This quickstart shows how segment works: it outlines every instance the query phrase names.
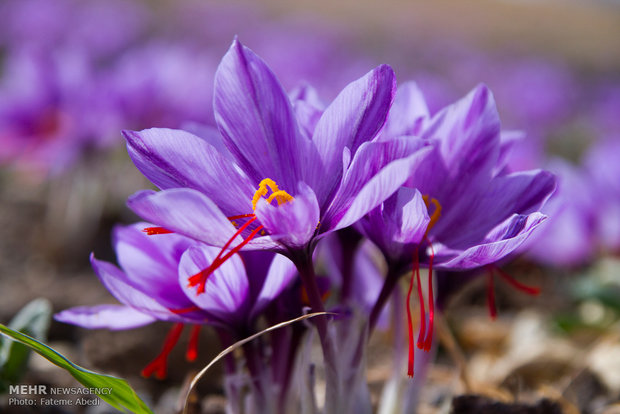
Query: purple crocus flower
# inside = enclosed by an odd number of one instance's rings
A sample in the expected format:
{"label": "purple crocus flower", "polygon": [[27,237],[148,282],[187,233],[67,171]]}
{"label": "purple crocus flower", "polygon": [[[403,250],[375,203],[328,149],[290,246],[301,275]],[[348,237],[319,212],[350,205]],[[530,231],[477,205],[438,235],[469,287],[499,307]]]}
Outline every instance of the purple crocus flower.
{"label": "purple crocus flower", "polygon": [[[423,301],[418,268],[420,264],[447,270],[463,270],[476,268],[499,260],[518,248],[546,217],[537,210],[554,189],[554,178],[549,172],[533,171],[505,174],[505,155],[511,140],[501,138],[499,118],[490,91],[484,86],[479,86],[458,102],[429,117],[422,95],[413,84],[400,88],[381,140],[389,141],[405,139],[430,143],[433,148],[431,154],[419,163],[405,185],[359,222],[358,229],[379,246],[388,261],[389,272],[384,289],[371,316],[371,326],[399,277],[413,259],[415,275],[418,281],[418,293]],[[422,318],[418,346],[430,349],[432,339],[433,293],[429,273],[429,333],[424,336],[424,307],[421,308]],[[408,372],[412,374],[413,361],[411,359]]]}
{"label": "purple crocus flower", "polygon": [[120,269],[111,263],[97,260],[91,254],[91,264],[103,284],[122,305],[105,305],[72,308],[59,313],[54,317],[58,320],[87,328],[130,329],[160,320],[176,323],[166,341],[163,352],[142,372],[146,377],[154,372],[160,377],[165,376],[167,356],[180,335],[183,323],[195,325],[188,351],[188,359],[195,359],[198,329],[201,324],[214,325],[232,332],[246,332],[267,304],[277,297],[295,276],[294,266],[285,258],[258,251],[244,258],[237,256],[230,259],[212,274],[204,295],[197,296],[187,288],[188,278],[212,260],[220,249],[201,244],[181,235],[173,234],[164,235],[154,238],[148,236],[142,231],[149,223],[137,223],[131,226],[115,228],[113,238]]}
{"label": "purple crocus flower", "polygon": [[[424,109],[410,115],[411,122],[401,121],[410,112],[403,103],[414,102],[418,105],[423,104],[417,91],[410,87],[403,90],[407,94],[416,94],[414,98],[397,98],[387,126],[400,122],[403,126],[400,134],[413,133],[421,140],[433,144],[433,151],[417,165],[405,186],[383,204],[383,212],[393,224],[393,237],[382,240],[375,236],[377,227],[383,225],[381,216],[376,210],[360,223],[360,227],[392,257],[398,257],[397,244],[406,245],[402,252],[408,257],[412,252],[407,243],[419,243],[423,238],[420,261],[428,263],[427,247],[432,246],[435,253],[434,264],[439,268],[455,270],[470,269],[497,261],[515,249],[544,220],[544,216],[536,211],[556,187],[553,174],[538,170],[507,174],[504,169],[506,140],[501,137],[499,119],[491,93],[485,86],[479,86],[464,98],[430,118],[424,118]],[[382,140],[394,140],[390,135],[382,135]],[[397,233],[407,237],[401,243]],[[396,128],[392,136],[399,136]]]}
{"label": "purple crocus flower", "polygon": [[[235,40],[219,67],[215,77],[214,96],[215,118],[219,129],[200,137],[181,130],[153,129],[137,132],[125,131],[129,153],[137,167],[163,191],[142,191],[131,197],[127,204],[140,216],[167,229],[216,246],[237,246],[221,258],[227,258],[242,248],[276,250],[294,258],[301,256],[310,261],[310,253],[319,237],[352,224],[396,190],[407,177],[405,173],[422,155],[416,154],[403,158],[410,148],[402,142],[371,142],[385,121],[395,87],[394,74],[388,66],[381,66],[346,87],[321,115],[310,139],[300,131],[309,129],[296,119],[295,111],[274,75],[260,58]],[[210,268],[194,284],[201,293]],[[223,261],[218,259],[214,268]]]}

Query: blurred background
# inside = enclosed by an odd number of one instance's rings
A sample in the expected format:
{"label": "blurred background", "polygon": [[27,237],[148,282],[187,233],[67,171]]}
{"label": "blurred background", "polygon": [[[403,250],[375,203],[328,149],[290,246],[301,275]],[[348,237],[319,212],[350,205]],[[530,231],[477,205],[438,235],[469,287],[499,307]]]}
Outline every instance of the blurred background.
{"label": "blurred background", "polygon": [[[545,210],[553,218],[510,269],[512,274],[544,288],[541,298],[530,298],[498,285],[499,320],[492,323],[486,314],[484,281],[459,292],[445,312],[465,358],[464,362],[479,388],[469,389],[459,382],[454,360],[441,348],[437,366],[431,373],[422,411],[439,413],[452,398],[471,390],[503,401],[516,400],[517,391],[560,400],[566,412],[605,412],[620,398],[620,342],[617,329],[620,312],[620,73],[620,3],[613,1],[523,0],[421,1],[299,0],[235,1],[45,0],[0,0],[0,317],[5,324],[33,298],[48,298],[54,312],[74,306],[114,302],[89,267],[89,252],[104,260],[115,261],[109,235],[113,225],[138,220],[123,204],[131,193],[151,186],[129,161],[120,130],[156,127],[179,128],[191,123],[214,124],[211,106],[213,74],[235,35],[269,64],[288,91],[310,83],[326,104],[347,84],[381,63],[393,65],[399,82],[417,81],[433,114],[483,82],[493,90],[505,131],[520,131],[508,157],[510,171],[547,168],[559,175],[559,189]],[[166,381],[140,379],[139,371],[156,353],[167,326],[156,325],[129,332],[89,332],[53,321],[48,332],[49,343],[81,364],[125,377],[150,397],[157,412],[170,412],[183,379],[218,350],[217,343],[193,366],[179,358]],[[32,359],[28,381],[73,384],[72,379],[37,359]],[[203,386],[216,410],[220,386],[215,378]],[[593,348],[576,367],[573,359],[584,345]],[[381,384],[383,372],[370,368],[371,380]],[[378,342],[376,360],[381,367],[381,346]]]}

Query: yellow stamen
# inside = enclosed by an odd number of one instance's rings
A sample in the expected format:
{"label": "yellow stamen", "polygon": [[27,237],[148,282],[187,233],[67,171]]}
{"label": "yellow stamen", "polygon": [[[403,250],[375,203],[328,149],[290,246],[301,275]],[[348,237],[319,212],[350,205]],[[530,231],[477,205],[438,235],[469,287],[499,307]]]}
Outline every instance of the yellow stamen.
{"label": "yellow stamen", "polygon": [[277,200],[279,206],[285,202],[292,201],[293,197],[289,195],[289,194],[282,190],[280,190],[271,194],[267,199],[267,203],[271,203],[275,197]]}
{"label": "yellow stamen", "polygon": [[285,191],[279,189],[276,183],[272,179],[266,178],[259,183],[259,187],[254,194],[252,201],[252,207],[254,211],[258,202],[262,197],[266,196],[270,188],[272,192],[266,200],[267,203],[271,203],[275,198],[279,205],[294,200],[292,196]]}
{"label": "yellow stamen", "polygon": [[427,195],[423,195],[422,197],[427,209],[429,208],[431,203],[434,207],[433,212],[432,212],[429,223],[427,227],[427,232],[434,226],[439,219],[441,215],[442,208],[440,204],[437,199],[431,198]]}

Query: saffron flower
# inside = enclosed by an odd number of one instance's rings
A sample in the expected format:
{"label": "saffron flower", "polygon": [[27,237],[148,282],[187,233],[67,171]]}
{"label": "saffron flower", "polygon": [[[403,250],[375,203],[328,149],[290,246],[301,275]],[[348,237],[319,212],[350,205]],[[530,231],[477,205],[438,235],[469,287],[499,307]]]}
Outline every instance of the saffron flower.
{"label": "saffron flower", "polygon": [[[396,87],[394,73],[388,65],[382,65],[347,86],[322,113],[302,95],[293,105],[273,73],[259,57],[235,39],[217,69],[214,85],[214,114],[218,131],[203,128],[200,137],[186,131],[166,129],[151,129],[138,132],[124,131],[130,156],[138,169],[163,191],[141,191],[129,198],[128,206],[142,218],[159,226],[150,230],[152,234],[176,232],[222,249],[217,256],[189,279],[189,285],[202,295],[213,271],[243,249],[265,249],[281,253],[289,257],[297,267],[312,309],[319,312],[325,310],[312,263],[312,253],[319,239],[337,230],[350,226],[388,197],[405,182],[413,165],[427,154],[424,150],[414,152],[406,141],[374,142],[385,122]],[[317,317],[316,321],[327,370],[327,412],[346,405],[345,383],[339,376],[336,352],[325,317]]]}
{"label": "saffron flower", "polygon": [[161,378],[166,375],[166,359],[180,335],[184,324],[194,325],[187,356],[191,360],[196,359],[199,325],[207,324],[224,329],[235,335],[248,331],[265,306],[275,299],[296,275],[292,263],[283,257],[261,252],[253,253],[254,257],[245,257],[252,265],[246,268],[241,257],[233,257],[210,275],[210,282],[203,295],[197,296],[187,287],[189,277],[212,260],[220,249],[200,244],[182,235],[170,234],[150,238],[142,231],[149,223],[137,223],[127,227],[116,227],[114,231],[114,246],[121,269],[110,263],[97,260],[91,254],[91,264],[103,284],[122,305],[105,305],[71,308],[55,315],[57,320],[87,328],[130,329],[161,320],[175,323],[166,341],[162,353],[142,371],[146,377],[154,373]]}
{"label": "saffron flower", "polygon": [[[130,157],[146,177],[164,191],[140,191],[128,200],[128,204],[138,215],[168,231],[172,231],[223,249],[211,265],[198,273],[189,282],[199,293],[203,292],[210,272],[242,249],[268,249],[288,255],[296,264],[304,278],[304,270],[311,266],[311,254],[318,239],[334,231],[351,225],[395,191],[407,178],[409,168],[424,156],[424,152],[412,153],[410,144],[405,142],[372,142],[385,121],[395,88],[394,73],[388,66],[382,65],[346,87],[318,118],[306,115],[309,104],[302,96],[294,107],[272,72],[258,56],[235,40],[219,66],[215,77],[214,98],[215,117],[219,132],[203,127],[201,138],[182,130],[152,129],[139,132],[125,131]],[[315,310],[323,310],[317,293],[312,300],[314,288],[307,287]],[[297,120],[296,109],[302,114]]]}
{"label": "saffron flower", "polygon": [[[479,86],[462,99],[430,117],[422,95],[413,83],[400,88],[381,140],[385,142],[405,139],[430,143],[434,150],[415,167],[406,184],[358,223],[360,231],[378,245],[387,259],[389,269],[384,288],[370,321],[372,327],[380,310],[399,277],[413,260],[413,270],[409,297],[412,291],[413,277],[417,278],[422,313],[418,347],[430,349],[432,339],[433,303],[432,267],[448,270],[466,270],[480,267],[501,259],[519,247],[546,217],[538,209],[554,190],[555,182],[553,175],[544,171],[532,171],[509,174],[504,173],[504,152],[507,141],[501,139],[499,117],[490,91],[484,86]],[[421,263],[429,267],[429,330],[426,334],[425,315],[419,270]],[[412,348],[410,352],[409,375],[413,373]]]}

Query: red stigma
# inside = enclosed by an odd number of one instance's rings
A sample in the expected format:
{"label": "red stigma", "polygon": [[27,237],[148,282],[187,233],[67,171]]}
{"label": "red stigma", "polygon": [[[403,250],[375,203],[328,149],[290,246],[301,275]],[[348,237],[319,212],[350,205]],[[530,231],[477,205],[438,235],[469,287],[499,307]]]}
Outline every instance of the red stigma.
{"label": "red stigma", "polygon": [[186,308],[176,309],[168,308],[169,311],[175,314],[180,315],[178,314],[183,314],[201,310],[202,309],[195,305]]}
{"label": "red stigma", "polygon": [[421,280],[419,268],[419,263],[417,250],[416,248],[415,262],[416,268],[415,268],[417,284],[417,289],[418,297],[420,305],[420,328],[417,342],[417,346],[420,350],[424,348],[424,343],[426,335],[426,315],[424,302],[424,298],[421,284]]}
{"label": "red stigma", "polygon": [[201,327],[200,325],[194,325],[191,330],[189,342],[188,347],[186,353],[186,359],[189,361],[195,361],[198,355],[198,344]]}
{"label": "red stigma", "polygon": [[424,344],[424,351],[430,351],[432,344],[433,337],[434,317],[434,303],[433,282],[432,280],[433,270],[434,250],[431,243],[425,234],[424,238],[427,242],[429,246],[431,252],[429,257],[428,276],[428,290],[429,312],[429,327]]}
{"label": "red stigma", "polygon": [[419,266],[418,253],[416,248],[413,254],[414,265],[412,270],[406,302],[407,313],[408,331],[408,368],[407,372],[409,377],[413,377],[414,373],[414,357],[415,353],[413,333],[413,325],[411,311],[411,295],[413,290],[414,278],[418,272]]}
{"label": "red stigma", "polygon": [[143,369],[141,374],[146,378],[150,377],[154,372],[157,379],[165,379],[167,375],[167,362],[168,356],[178,341],[184,326],[182,323],[175,323],[166,337],[161,353]]}
{"label": "red stigma", "polygon": [[252,218],[239,228],[235,234],[228,240],[211,264],[206,268],[188,278],[188,287],[197,287],[196,293],[200,294],[205,292],[206,284],[211,274],[216,270],[227,260],[242,249],[247,244],[264,228],[261,224],[251,232],[249,236],[223,256],[223,253],[227,250],[234,239],[238,236],[253,222],[257,219],[255,215],[252,214],[247,216]]}
{"label": "red stigma", "polygon": [[420,272],[418,251],[416,248],[413,253],[413,263],[412,270],[407,297],[407,309],[408,331],[409,346],[408,369],[408,375],[413,378],[414,360],[414,350],[415,352],[413,333],[413,325],[410,302],[414,283],[417,284],[417,291],[420,307],[420,326],[417,343],[417,347],[427,352],[431,349],[433,338],[434,316],[434,300],[432,274],[433,270],[434,251],[430,242],[425,235],[424,239],[429,245],[431,252],[429,257],[428,276],[428,290],[429,312],[428,316],[429,324],[427,331],[426,324],[426,314]]}
{"label": "red stigma", "polygon": [[488,304],[490,317],[494,320],[497,316],[497,311],[495,302],[494,281],[494,270],[507,282],[514,288],[532,296],[538,296],[541,292],[541,288],[534,286],[528,286],[519,282],[507,273],[498,267],[493,265],[487,265],[488,272],[487,285],[487,302]]}
{"label": "red stigma", "polygon": [[142,230],[142,231],[148,235],[150,236],[152,235],[169,234],[174,232],[163,227],[147,227]]}

